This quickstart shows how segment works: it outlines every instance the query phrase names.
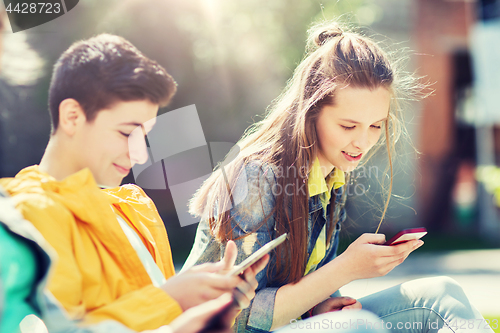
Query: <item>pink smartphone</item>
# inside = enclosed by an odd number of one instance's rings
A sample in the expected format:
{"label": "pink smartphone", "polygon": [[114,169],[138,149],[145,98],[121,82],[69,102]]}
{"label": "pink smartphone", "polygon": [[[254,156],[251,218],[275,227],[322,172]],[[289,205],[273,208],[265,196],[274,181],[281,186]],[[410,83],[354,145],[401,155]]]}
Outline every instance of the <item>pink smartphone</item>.
{"label": "pink smartphone", "polygon": [[383,244],[384,245],[394,245],[398,244],[412,240],[420,239],[421,238],[428,233],[425,227],[420,227],[418,228],[412,228],[403,230],[399,232],[393,237],[390,240]]}

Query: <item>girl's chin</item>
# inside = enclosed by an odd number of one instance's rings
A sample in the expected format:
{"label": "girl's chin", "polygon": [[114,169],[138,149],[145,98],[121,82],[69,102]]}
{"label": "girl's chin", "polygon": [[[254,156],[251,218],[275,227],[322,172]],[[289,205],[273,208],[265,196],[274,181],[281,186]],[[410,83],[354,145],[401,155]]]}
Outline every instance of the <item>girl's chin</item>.
{"label": "girl's chin", "polygon": [[353,171],[358,167],[359,163],[360,162],[355,162],[357,163],[345,163],[338,165],[340,166],[334,166],[337,168],[345,172],[349,172]]}
{"label": "girl's chin", "polygon": [[[355,170],[358,166],[360,162],[360,161],[342,161],[341,159],[336,161],[341,163],[332,163],[332,164],[335,168],[339,169],[344,172],[351,172]],[[332,162],[334,162],[333,159]]]}

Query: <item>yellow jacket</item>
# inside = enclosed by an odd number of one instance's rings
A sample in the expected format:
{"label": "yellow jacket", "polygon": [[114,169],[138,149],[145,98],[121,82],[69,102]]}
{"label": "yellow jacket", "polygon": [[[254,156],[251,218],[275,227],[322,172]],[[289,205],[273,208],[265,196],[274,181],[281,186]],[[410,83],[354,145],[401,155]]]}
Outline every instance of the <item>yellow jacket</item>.
{"label": "yellow jacket", "polygon": [[36,165],[22,170],[14,178],[2,179],[0,182],[13,198],[17,207],[27,220],[31,221],[56,251],[58,256],[53,275],[49,283],[49,289],[67,310],[71,318],[90,324],[108,319],[116,320],[136,331],[158,328],[169,323],[182,312],[178,303],[162,290],[153,286],[150,278],[137,254],[118,223],[116,214],[120,215],[138,234],[160,269],[167,279],[175,274],[166,230],[153,202],[140,188],[134,185],[126,185],[112,189],[100,190],[96,184],[90,171],[86,169],[76,173],[59,182],[47,174],[40,171]]}

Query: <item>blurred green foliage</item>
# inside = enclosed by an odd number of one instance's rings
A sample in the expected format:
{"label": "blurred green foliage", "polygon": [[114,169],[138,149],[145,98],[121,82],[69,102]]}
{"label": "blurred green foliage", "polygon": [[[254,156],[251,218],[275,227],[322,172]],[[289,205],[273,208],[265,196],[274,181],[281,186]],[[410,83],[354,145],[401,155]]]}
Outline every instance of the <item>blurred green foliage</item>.
{"label": "blurred green foliage", "polygon": [[484,315],[485,318],[495,333],[500,333],[500,312],[499,314],[492,316]]}
{"label": "blurred green foliage", "polygon": [[481,166],[477,168],[476,175],[477,179],[484,185],[486,190],[494,196],[495,202],[498,207],[500,207],[500,168],[495,166]]}

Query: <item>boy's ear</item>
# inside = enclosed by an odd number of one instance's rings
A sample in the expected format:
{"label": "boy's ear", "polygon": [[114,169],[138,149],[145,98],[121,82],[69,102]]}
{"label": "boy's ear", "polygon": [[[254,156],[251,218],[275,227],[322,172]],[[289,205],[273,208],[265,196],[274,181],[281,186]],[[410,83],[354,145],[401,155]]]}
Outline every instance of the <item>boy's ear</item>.
{"label": "boy's ear", "polygon": [[79,102],[74,99],[69,98],[62,101],[59,106],[59,122],[58,127],[65,133],[70,136],[74,135],[78,127],[86,122],[86,117],[82,107]]}

